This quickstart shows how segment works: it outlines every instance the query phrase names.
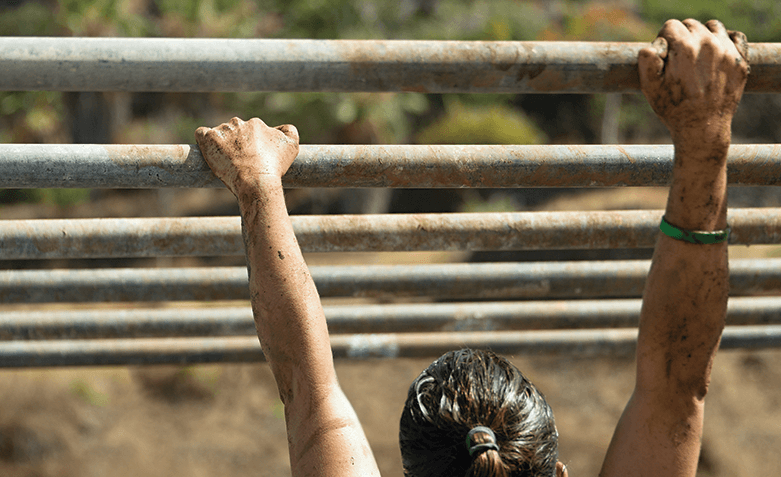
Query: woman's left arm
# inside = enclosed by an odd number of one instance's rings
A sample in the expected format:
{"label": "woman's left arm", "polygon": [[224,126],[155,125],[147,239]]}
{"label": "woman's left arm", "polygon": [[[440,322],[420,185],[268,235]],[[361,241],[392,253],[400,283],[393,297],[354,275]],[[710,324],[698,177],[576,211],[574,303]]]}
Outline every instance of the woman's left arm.
{"label": "woman's left arm", "polygon": [[215,173],[237,197],[242,218],[242,229],[247,256],[251,302],[260,343],[273,372],[284,407],[292,472],[293,476],[380,476],[375,460],[356,414],[340,387],[336,377],[325,318],[318,294],[295,237],[285,204],[281,179],[298,153],[298,132],[291,126],[269,127],[257,118],[245,122],[236,118],[215,128],[198,128],[196,139],[205,159]]}

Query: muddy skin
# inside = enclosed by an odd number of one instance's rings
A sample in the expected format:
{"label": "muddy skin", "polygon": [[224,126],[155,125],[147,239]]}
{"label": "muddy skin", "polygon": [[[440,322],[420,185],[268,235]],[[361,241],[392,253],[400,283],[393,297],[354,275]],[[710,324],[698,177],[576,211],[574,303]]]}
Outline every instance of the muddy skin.
{"label": "muddy skin", "polygon": [[[339,475],[376,476],[380,474],[357,418],[336,380],[324,314],[315,288],[302,257],[285,206],[281,179],[298,152],[298,134],[292,126],[270,128],[257,118],[246,122],[236,118],[213,129],[199,128],[195,136],[208,164],[239,200],[250,273],[250,293],[258,334],[285,406],[285,415],[293,475]],[[697,466],[703,422],[703,400],[707,392],[712,364],[725,321],[728,289],[727,243],[706,245],[692,244],[661,235],[658,240],[644,294],[637,348],[637,377],[635,390],[616,429],[600,476],[694,476]],[[641,86],[651,105],[671,131],[676,151],[672,184],[665,214],[669,221],[688,230],[723,230],[726,226],[726,156],[730,140],[730,124],[748,76],[745,36],[726,31],[720,22],[668,21],[651,47],[641,50],[638,63]],[[557,465],[557,476],[567,475],[563,465]]]}
{"label": "muddy skin", "polygon": [[[658,475],[693,476],[696,472],[702,432],[704,398],[707,393],[712,365],[725,321],[728,287],[727,243],[707,245],[692,244],[659,235],[644,295],[637,352],[637,386],[617,428],[600,475]],[[639,70],[642,90],[654,110],[670,130],[675,147],[674,171],[665,216],[671,222],[684,229],[710,231],[726,228],[726,158],[730,140],[732,118],[740,100],[748,74],[746,39],[742,34],[727,31],[720,22],[710,21],[705,26],[694,20],[671,21],[664,25],[651,47],[643,49],[639,55]]]}
{"label": "muddy skin", "polygon": [[199,128],[196,132],[196,140],[214,174],[222,180],[238,199],[248,266],[250,295],[256,327],[263,351],[271,367],[283,403],[293,475],[335,475],[378,476],[377,466],[358,419],[337,383],[324,314],[317,291],[302,256],[287,213],[281,179],[298,154],[298,133],[294,127],[288,125],[270,128],[257,118],[245,122],[236,118],[215,128]]}

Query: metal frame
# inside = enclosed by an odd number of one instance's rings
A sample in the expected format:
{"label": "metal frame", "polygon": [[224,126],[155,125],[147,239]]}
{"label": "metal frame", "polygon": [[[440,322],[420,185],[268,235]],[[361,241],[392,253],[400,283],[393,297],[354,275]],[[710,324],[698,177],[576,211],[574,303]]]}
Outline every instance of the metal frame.
{"label": "metal frame", "polygon": [[[0,37],[0,90],[117,91],[160,91],[183,92],[232,91],[414,92],[429,93],[589,93],[638,91],[637,56],[644,43],[570,42],[522,42],[321,40],[217,39]],[[748,48],[752,72],[745,90],[751,92],[781,92],[781,45],[767,43],[751,43]]]}
{"label": "metal frame", "polygon": [[[509,251],[514,250],[652,248],[657,235],[663,210],[481,213],[293,216],[291,220],[299,244],[304,252],[427,251]],[[151,218],[12,220],[2,222],[0,229],[0,260],[113,258],[136,257],[244,255],[239,217],[210,217],[206,218]],[[728,209],[728,220],[731,226],[730,245],[778,244],[781,240],[781,208],[762,208],[758,209]]]}
{"label": "metal frame", "polygon": [[[441,303],[338,305],[325,305],[325,313],[330,334],[369,333],[442,332],[590,329],[603,328],[634,328],[639,322],[641,299],[604,299],[596,300]],[[117,339],[129,336],[144,338],[254,336],[256,332],[251,310],[245,306],[209,306],[205,307],[184,307],[84,310],[38,311],[5,312],[0,323],[0,341],[25,340],[66,340]],[[781,297],[733,297],[728,304],[727,325],[734,326],[760,325],[781,325]]]}
{"label": "metal frame", "polygon": [[[673,147],[668,145],[333,145],[302,145],[298,157],[282,180],[286,187],[477,188],[666,186],[671,182]],[[1,144],[0,149],[0,188],[182,188],[225,187],[212,174],[197,148],[189,145],[65,145]],[[775,185],[781,183],[781,145],[758,144],[752,145],[734,145],[730,148],[728,182],[734,185]]]}
{"label": "metal frame", "polygon": [[[584,261],[473,263],[459,263],[416,265],[315,266],[309,269],[322,298],[342,297],[388,299],[411,297],[458,300],[473,299],[514,299],[640,297],[651,265],[649,260],[612,260],[608,261]],[[212,301],[249,299],[246,267],[189,267],[185,268],[119,268],[51,270],[0,270],[0,302],[11,303]],[[781,288],[781,259],[741,259],[730,262],[730,293],[734,296],[777,293]]]}
{"label": "metal frame", "polygon": [[[553,354],[587,356],[612,355],[631,355],[635,350],[637,329],[599,329],[593,330],[478,332],[413,333],[336,335],[330,336],[334,357],[355,359],[382,358],[387,359],[438,356],[450,350],[463,347],[488,348],[502,354]],[[186,364],[228,362],[256,362],[265,360],[256,337],[230,337],[226,338],[175,338],[151,339],[20,341],[0,343],[0,362],[6,367],[126,365],[149,364]],[[777,325],[729,327],[723,333],[720,349],[758,349],[781,346],[781,326]]]}
{"label": "metal frame", "polygon": [[[6,38],[0,38],[0,90],[111,91],[303,91],[459,93],[573,93],[638,92],[637,43],[258,40],[75,38]],[[455,264],[420,266],[312,267],[321,296],[377,298],[524,300],[505,302],[402,303],[326,306],[335,357],[347,358],[433,356],[459,346],[488,347],[504,353],[628,354],[634,349],[640,300],[607,298],[640,296],[649,263],[634,261]],[[672,146],[449,146],[409,145],[365,146],[305,145],[284,180],[286,187],[390,187],[460,188],[665,186],[671,181]],[[221,306],[142,308],[135,302],[131,311],[109,308],[43,312],[21,304],[21,310],[0,313],[0,367],[189,363],[263,360],[248,307]],[[327,216],[293,217],[294,228],[304,251],[531,250],[653,247],[661,210],[633,211]],[[238,218],[176,218],[0,221],[0,259],[18,260],[227,255],[243,254]],[[193,145],[19,145],[0,145],[0,188],[84,187],[102,188],[222,187]],[[247,299],[246,272],[243,268],[160,268],[154,269],[12,270],[0,271],[0,303],[23,303]],[[781,297],[732,297],[722,349],[781,347]],[[732,145],[729,156],[729,182],[734,185],[781,185],[781,145]],[[730,209],[731,244],[778,244],[781,240],[781,209]],[[732,260],[732,295],[781,294],[781,260]],[[751,44],[748,92],[781,92],[781,44]]]}

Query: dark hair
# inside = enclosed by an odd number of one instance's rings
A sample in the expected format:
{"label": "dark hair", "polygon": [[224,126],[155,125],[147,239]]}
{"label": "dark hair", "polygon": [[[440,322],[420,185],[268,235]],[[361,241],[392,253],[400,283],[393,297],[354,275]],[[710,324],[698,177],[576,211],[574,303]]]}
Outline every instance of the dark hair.
{"label": "dark hair", "polygon": [[[554,477],[558,457],[558,436],[552,411],[542,395],[513,364],[489,351],[463,349],[446,353],[435,361],[411,384],[400,422],[400,445],[405,475],[409,477],[487,477],[491,476],[514,477]],[[466,444],[467,433],[476,426],[486,426],[494,432],[499,451],[490,449],[470,457]],[[472,439],[472,443],[483,443],[492,438],[487,433],[477,432]]]}

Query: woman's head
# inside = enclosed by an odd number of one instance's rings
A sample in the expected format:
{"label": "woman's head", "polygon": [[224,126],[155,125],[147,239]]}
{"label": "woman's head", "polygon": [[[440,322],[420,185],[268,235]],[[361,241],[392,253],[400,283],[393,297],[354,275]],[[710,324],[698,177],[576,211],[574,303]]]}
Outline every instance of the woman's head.
{"label": "woman's head", "polygon": [[[432,363],[411,385],[400,423],[400,444],[405,474],[412,477],[458,476],[537,476],[552,477],[556,475],[557,450],[558,437],[552,412],[541,393],[507,360],[487,351],[463,349],[447,353]],[[478,429],[467,438],[471,430],[483,426],[493,431]],[[494,440],[496,446],[479,444],[491,444]],[[472,457],[467,446],[472,447]]]}

